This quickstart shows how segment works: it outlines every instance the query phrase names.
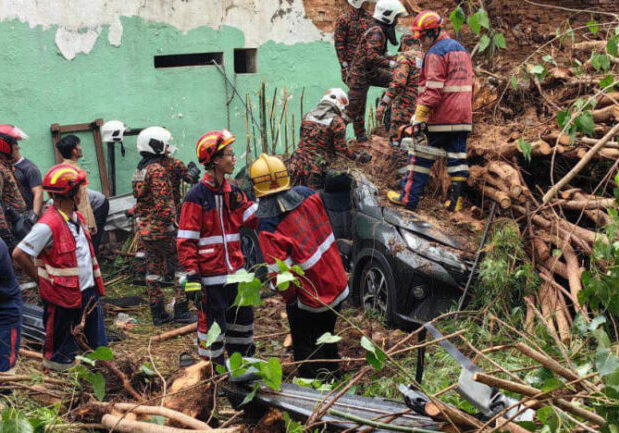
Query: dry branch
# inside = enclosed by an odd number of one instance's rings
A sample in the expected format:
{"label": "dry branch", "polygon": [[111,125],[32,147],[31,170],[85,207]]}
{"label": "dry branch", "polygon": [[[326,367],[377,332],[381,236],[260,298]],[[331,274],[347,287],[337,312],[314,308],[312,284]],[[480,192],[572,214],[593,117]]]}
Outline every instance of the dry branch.
{"label": "dry branch", "polygon": [[192,323],[194,324],[187,325],[168,332],[163,333],[156,336],[152,337],[152,342],[160,342],[165,341],[181,336],[189,334],[197,330],[197,323]]}
{"label": "dry branch", "polygon": [[201,421],[174,410],[159,406],[143,406],[130,403],[124,403],[98,403],[97,406],[103,407],[111,409],[116,409],[121,411],[143,415],[150,415],[161,416],[195,430],[200,430],[211,431],[212,429],[209,425]]}
{"label": "dry branch", "polygon": [[107,414],[102,417],[101,423],[108,429],[121,433],[239,433],[243,431],[242,426],[222,429],[197,430],[193,429],[183,429],[165,426],[160,426],[155,424],[138,421],[133,421],[121,418],[121,417],[109,414]]}

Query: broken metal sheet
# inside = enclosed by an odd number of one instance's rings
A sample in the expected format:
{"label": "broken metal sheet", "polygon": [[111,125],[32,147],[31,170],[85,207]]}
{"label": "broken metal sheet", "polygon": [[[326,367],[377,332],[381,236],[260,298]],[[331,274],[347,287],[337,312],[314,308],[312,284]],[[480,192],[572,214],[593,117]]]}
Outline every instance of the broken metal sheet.
{"label": "broken metal sheet", "polygon": [[133,231],[132,219],[127,216],[125,212],[135,206],[137,200],[129,193],[122,195],[116,196],[109,198],[110,208],[104,230],[107,231],[121,230],[129,232]]}
{"label": "broken metal sheet", "polygon": [[[390,422],[391,425],[422,429],[438,432],[443,424],[435,421],[428,417],[415,414],[404,403],[380,398],[375,398],[346,394],[333,403],[332,409],[358,417],[387,423],[393,415],[400,414],[398,418]],[[261,386],[251,404],[255,410],[256,405],[266,408],[276,408],[287,412],[295,418],[305,419],[309,417],[318,403],[326,397],[327,393],[292,384],[283,384],[280,391],[275,391]],[[224,388],[235,408],[243,409],[238,404],[242,401],[242,397],[250,393],[252,389],[251,384],[227,384]],[[347,429],[353,427],[358,423],[328,414],[320,419],[335,429]],[[380,433],[387,433],[387,430],[378,428],[373,431]],[[327,401],[334,397],[330,396]]]}

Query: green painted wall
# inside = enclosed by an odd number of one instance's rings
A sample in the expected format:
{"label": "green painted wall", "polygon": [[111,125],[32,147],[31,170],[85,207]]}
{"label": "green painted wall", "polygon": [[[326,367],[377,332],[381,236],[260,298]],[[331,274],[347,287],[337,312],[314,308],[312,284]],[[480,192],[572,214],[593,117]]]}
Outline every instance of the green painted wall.
{"label": "green painted wall", "polygon": [[[0,41],[4,42],[0,55],[0,94],[2,98],[0,123],[14,123],[28,133],[32,139],[22,143],[22,153],[37,164],[44,173],[54,162],[50,129],[52,123],[68,124],[86,122],[99,118],[106,120],[118,119],[133,127],[160,125],[171,130],[179,150],[176,156],[187,162],[195,159],[193,152],[196,139],[206,131],[227,126],[226,89],[223,77],[214,66],[164,69],[154,69],[154,55],[223,51],[224,67],[241,94],[251,93],[255,111],[257,100],[256,94],[263,79],[267,82],[267,94],[271,100],[275,88],[279,88],[276,112],[281,110],[283,86],[287,88],[292,97],[289,102],[290,113],[295,112],[297,131],[299,124],[301,91],[305,88],[304,106],[305,112],[316,103],[327,88],[341,86],[339,67],[331,42],[318,42],[287,45],[270,42],[258,47],[258,74],[233,74],[234,48],[244,48],[243,33],[237,29],[223,26],[220,30],[203,27],[184,33],[168,25],[144,21],[139,18],[122,18],[123,31],[122,44],[116,48],[107,42],[107,28],[103,31],[90,54],[79,54],[71,61],[65,60],[54,43],[55,28],[31,27],[18,21],[0,22]],[[135,137],[126,140],[127,155],[123,159],[117,149],[117,193],[130,192],[130,178],[140,157],[135,149]],[[237,136],[236,154],[243,157],[246,143],[245,111],[239,97],[233,97],[229,106],[230,128]],[[96,157],[91,134],[80,134],[85,154],[81,164],[88,172],[92,188],[100,189]],[[238,167],[243,165],[244,159],[239,157]],[[228,98],[233,96],[230,88]]]}

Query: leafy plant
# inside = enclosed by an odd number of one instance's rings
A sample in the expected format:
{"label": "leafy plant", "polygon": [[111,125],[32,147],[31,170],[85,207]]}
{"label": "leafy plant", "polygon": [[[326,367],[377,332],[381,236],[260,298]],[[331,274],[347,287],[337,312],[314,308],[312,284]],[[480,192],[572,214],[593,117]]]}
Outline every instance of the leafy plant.
{"label": "leafy plant", "polygon": [[94,351],[84,356],[77,356],[76,359],[80,360],[81,364],[74,367],[74,371],[77,373],[77,377],[91,385],[96,398],[101,401],[105,398],[105,378],[101,372],[93,372],[86,366],[88,365],[92,367],[96,366],[96,361],[110,361],[114,358],[113,353],[109,347],[101,346]]}
{"label": "leafy plant", "polygon": [[467,17],[461,6],[458,6],[450,13],[449,18],[456,32],[459,33],[465,23],[475,35],[479,37],[478,51],[482,53],[487,51],[491,57],[499,49],[506,49],[506,41],[504,35],[491,28],[489,16],[485,9],[480,8]]}
{"label": "leafy plant", "polygon": [[527,162],[530,163],[531,161],[532,144],[522,138],[519,138],[518,143],[518,147]]}

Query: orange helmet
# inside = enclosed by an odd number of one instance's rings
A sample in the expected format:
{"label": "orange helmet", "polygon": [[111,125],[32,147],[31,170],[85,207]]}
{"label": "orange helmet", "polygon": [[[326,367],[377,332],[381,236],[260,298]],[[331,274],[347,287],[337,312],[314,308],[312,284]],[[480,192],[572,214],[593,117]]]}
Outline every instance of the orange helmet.
{"label": "orange helmet", "polygon": [[196,145],[196,155],[200,164],[208,164],[216,153],[235,142],[235,135],[226,129],[211,131],[201,136]]}
{"label": "orange helmet", "polygon": [[443,21],[442,17],[438,13],[434,11],[428,10],[424,10],[417,15],[414,20],[411,27],[412,33],[414,38],[420,38],[423,32],[433,29],[437,29],[442,25]]}
{"label": "orange helmet", "polygon": [[87,185],[88,183],[87,175],[85,171],[80,170],[69,164],[59,164],[52,167],[45,175],[43,181],[43,189],[49,193],[67,196],[73,196],[78,190],[81,185]]}

